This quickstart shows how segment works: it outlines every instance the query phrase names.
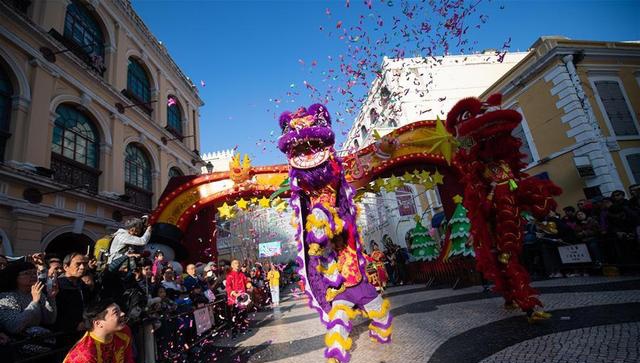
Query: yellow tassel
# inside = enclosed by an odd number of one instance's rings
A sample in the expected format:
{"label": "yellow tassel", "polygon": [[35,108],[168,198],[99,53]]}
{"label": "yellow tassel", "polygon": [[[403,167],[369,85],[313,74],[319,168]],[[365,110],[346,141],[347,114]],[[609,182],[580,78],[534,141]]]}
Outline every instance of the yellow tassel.
{"label": "yellow tassel", "polygon": [[311,232],[313,228],[318,229],[324,229],[326,236],[330,239],[334,238],[333,237],[333,233],[331,230],[329,222],[325,220],[320,220],[314,215],[312,214],[307,217],[307,222],[305,227],[307,232]]}
{"label": "yellow tassel", "polygon": [[319,256],[323,254],[324,253],[323,248],[321,248],[319,244],[315,243],[311,243],[309,246],[308,250],[308,254],[312,256]]}
{"label": "yellow tassel", "polygon": [[326,292],[325,297],[328,302],[330,302],[334,300],[336,296],[344,292],[346,289],[345,285],[343,283],[339,289],[331,288],[329,288]]}
{"label": "yellow tassel", "polygon": [[389,337],[392,333],[392,326],[384,330],[378,327],[371,324],[370,323],[369,328],[370,330],[376,332],[377,335],[381,337],[385,338]]}
{"label": "yellow tassel", "polygon": [[334,262],[333,262],[327,268],[323,267],[325,266],[319,265],[316,267],[317,271],[325,275],[326,276],[330,276],[334,274],[338,269],[339,271],[339,267],[338,263]]}
{"label": "yellow tassel", "polygon": [[381,318],[385,316],[387,314],[390,307],[390,303],[388,299],[384,299],[383,303],[380,310],[378,311],[374,311],[364,312],[365,316],[371,319]]}
{"label": "yellow tassel", "polygon": [[357,310],[351,308],[345,305],[341,305],[340,304],[333,306],[329,313],[328,314],[330,320],[334,320],[335,315],[338,311],[342,311],[346,314],[349,319],[350,320],[354,319],[357,316],[361,314],[361,312]]}
{"label": "yellow tassel", "polygon": [[346,339],[336,332],[335,332],[331,334],[327,333],[325,337],[325,343],[327,347],[331,347],[332,346],[336,343],[342,348],[346,351],[350,350],[352,345],[352,339],[350,338],[346,338]]}

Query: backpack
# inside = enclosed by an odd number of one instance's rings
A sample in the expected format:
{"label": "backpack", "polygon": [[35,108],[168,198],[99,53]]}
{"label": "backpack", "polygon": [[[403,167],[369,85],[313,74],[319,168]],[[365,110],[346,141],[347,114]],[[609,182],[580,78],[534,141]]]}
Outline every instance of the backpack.
{"label": "backpack", "polygon": [[95,242],[94,251],[94,256],[97,261],[105,260],[109,253],[110,249],[114,236],[114,234],[110,235],[106,235],[102,237]]}

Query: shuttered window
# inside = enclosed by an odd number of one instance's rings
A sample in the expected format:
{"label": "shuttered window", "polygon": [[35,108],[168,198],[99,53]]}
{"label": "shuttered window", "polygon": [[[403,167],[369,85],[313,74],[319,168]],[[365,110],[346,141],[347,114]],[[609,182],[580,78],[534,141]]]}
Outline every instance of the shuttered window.
{"label": "shuttered window", "polygon": [[612,127],[613,131],[616,136],[629,136],[638,135],[638,131],[635,124],[629,105],[627,103],[620,85],[616,80],[599,80],[594,82],[601,102]]}

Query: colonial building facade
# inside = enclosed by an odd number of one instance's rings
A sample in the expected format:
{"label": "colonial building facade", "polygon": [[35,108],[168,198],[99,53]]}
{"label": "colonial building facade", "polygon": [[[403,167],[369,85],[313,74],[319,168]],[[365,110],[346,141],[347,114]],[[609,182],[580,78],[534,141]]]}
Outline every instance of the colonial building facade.
{"label": "colonial building facade", "polygon": [[640,102],[640,42],[628,42],[580,41],[556,36],[539,38],[533,45],[531,52],[513,68],[482,93],[481,98],[497,92],[504,94],[504,107],[516,109],[524,115],[520,136],[523,141],[522,151],[528,155],[529,165],[526,169],[528,173],[546,175],[564,189],[564,193],[558,198],[560,206],[575,205],[578,200],[600,196],[609,196],[611,192],[618,189],[625,190],[631,185],[640,183],[640,126],[639,122]]}
{"label": "colonial building facade", "polygon": [[[384,59],[382,66],[382,77],[376,78],[360,111],[346,138],[343,148],[351,152],[366,147],[375,141],[375,134],[383,136],[395,129],[414,122],[424,120],[446,119],[447,112],[459,100],[466,97],[478,96],[510,69],[527,56],[529,52],[515,52],[498,55],[495,50],[488,50],[482,53],[466,55],[452,55],[429,58]],[[437,188],[426,190],[423,186],[408,184],[393,192],[367,193],[362,200],[363,212],[361,216],[361,223],[367,244],[372,240],[379,242],[390,239],[401,246],[405,244],[407,234],[415,225],[414,215],[421,216],[423,225],[427,226],[435,218],[435,226],[442,220],[442,202]]]}
{"label": "colonial building facade", "polygon": [[96,239],[115,228],[124,216],[143,214],[151,210],[171,176],[199,173],[202,162],[199,155],[199,108],[203,104],[193,83],[182,72],[159,41],[154,37],[126,0],[52,0],[46,1],[0,0],[0,221],[1,253],[18,255],[38,251],[63,253],[89,248]]}

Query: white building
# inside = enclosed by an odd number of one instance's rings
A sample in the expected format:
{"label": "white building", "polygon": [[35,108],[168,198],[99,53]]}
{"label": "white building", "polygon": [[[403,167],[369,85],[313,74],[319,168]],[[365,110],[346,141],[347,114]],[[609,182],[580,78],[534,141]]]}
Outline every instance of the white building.
{"label": "white building", "polygon": [[201,173],[205,174],[208,172],[206,163],[207,164],[210,162],[213,167],[212,171],[215,172],[230,171],[229,164],[233,156],[234,151],[232,149],[228,149],[224,150],[207,153],[204,153],[201,157],[205,165],[201,167]]}
{"label": "white building", "polygon": [[[434,120],[438,117],[444,121],[447,113],[456,102],[463,98],[480,95],[528,54],[528,52],[507,53],[501,60],[492,49],[479,54],[465,55],[452,55],[428,58],[407,58],[398,60],[385,58],[382,67],[382,77],[375,79],[361,110],[351,128],[343,145],[344,151],[351,152],[363,148],[374,142],[374,131],[383,136],[397,128],[420,120]],[[405,246],[406,233],[416,225],[412,217],[416,214],[422,216],[422,224],[429,229],[432,217],[442,210],[442,204],[437,190],[425,190],[421,185],[406,185],[403,190],[390,193],[383,191],[378,194],[367,193],[362,201],[363,213],[360,220],[363,227],[363,239],[367,248],[371,239],[380,242],[386,234],[397,244]],[[415,214],[409,214],[410,209],[415,207]],[[400,203],[405,207],[400,212]]]}

